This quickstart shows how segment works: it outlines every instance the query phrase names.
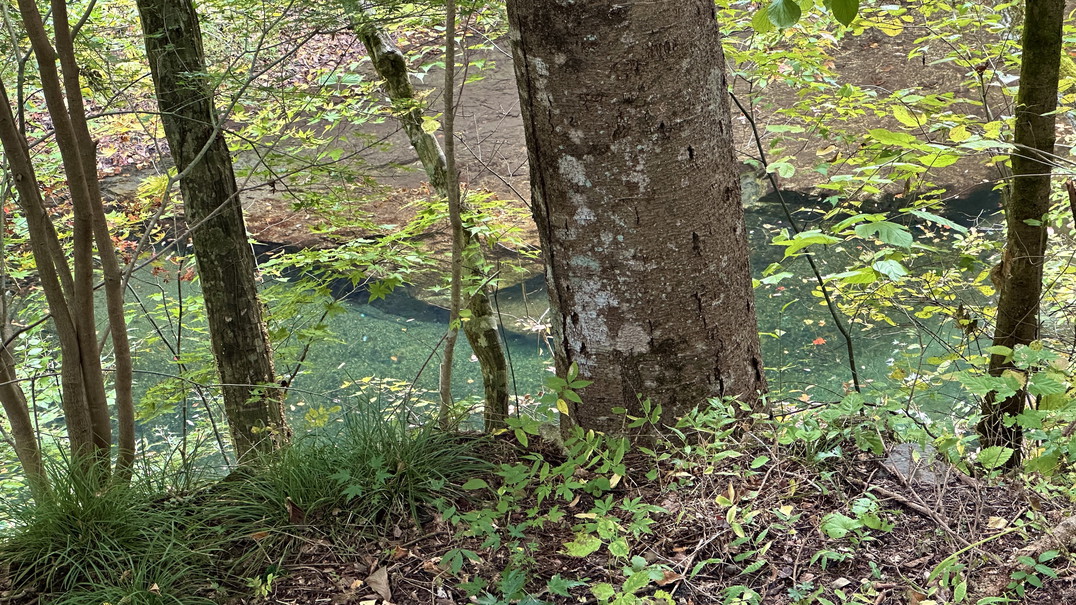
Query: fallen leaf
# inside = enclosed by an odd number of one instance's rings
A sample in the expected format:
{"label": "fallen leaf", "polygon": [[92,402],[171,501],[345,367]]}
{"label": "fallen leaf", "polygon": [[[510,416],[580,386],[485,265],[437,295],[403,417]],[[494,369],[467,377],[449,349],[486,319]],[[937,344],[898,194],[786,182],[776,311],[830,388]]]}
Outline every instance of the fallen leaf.
{"label": "fallen leaf", "polygon": [[269,531],[259,531],[253,533],[249,536],[252,540],[259,541],[265,538],[269,535]]}
{"label": "fallen leaf", "polygon": [[659,586],[664,586],[684,579],[684,576],[671,570],[663,570],[663,577],[654,582]]}
{"label": "fallen leaf", "polygon": [[992,516],[988,518],[987,526],[992,529],[1003,529],[1008,526],[1008,521],[1002,517]]}
{"label": "fallen leaf", "polygon": [[288,511],[290,525],[301,525],[305,524],[306,518],[306,512],[292,501],[290,497],[285,497],[285,504]]}
{"label": "fallen leaf", "polygon": [[377,593],[385,601],[391,601],[391,591],[389,586],[388,569],[383,566],[371,574],[366,580],[367,585]]}
{"label": "fallen leaf", "polygon": [[826,344],[827,341],[824,338],[821,337],[817,338],[812,341],[812,345],[819,345]]}
{"label": "fallen leaf", "polygon": [[391,558],[395,561],[403,558],[409,555],[410,551],[398,545],[397,544]]}

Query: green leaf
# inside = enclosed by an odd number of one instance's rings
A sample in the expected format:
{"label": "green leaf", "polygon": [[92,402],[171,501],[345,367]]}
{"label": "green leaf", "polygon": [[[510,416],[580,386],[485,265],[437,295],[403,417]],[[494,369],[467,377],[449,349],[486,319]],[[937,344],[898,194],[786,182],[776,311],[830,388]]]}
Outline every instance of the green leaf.
{"label": "green leaf", "polygon": [[960,158],[959,156],[948,153],[931,153],[917,158],[917,161],[926,166],[932,168],[941,168],[949,166],[957,162]]}
{"label": "green leaf", "polygon": [[956,143],[960,143],[966,141],[972,136],[965,125],[959,125],[949,129],[949,136],[950,140]]}
{"label": "green leaf", "polygon": [[624,537],[621,537],[608,544],[609,553],[615,557],[620,558],[626,558],[630,553],[629,545]]}
{"label": "green leaf", "polygon": [[868,132],[874,139],[883,144],[911,148],[917,147],[919,143],[918,139],[912,135],[904,133],[893,132],[886,129],[872,129]]}
{"label": "green leaf", "polygon": [[898,280],[903,277],[908,275],[908,271],[902,264],[895,260],[885,259],[876,262],[872,264],[872,268],[876,271],[892,280]]}
{"label": "green leaf", "polygon": [[646,571],[639,571],[632,574],[628,578],[622,585],[622,591],[627,594],[634,594],[651,582],[649,575]]}
{"label": "green leaf", "polygon": [[752,26],[758,33],[763,34],[773,31],[775,27],[768,15],[768,7],[763,7],[752,16],[751,23]]}
{"label": "green leaf", "polygon": [[427,134],[432,134],[436,132],[440,127],[439,121],[427,116],[423,116],[421,127],[423,131]]}
{"label": "green leaf", "polygon": [[825,516],[822,521],[821,526],[822,531],[827,534],[830,538],[839,539],[846,537],[850,533],[862,528],[862,524],[858,521],[840,513],[830,513]]}
{"label": "green leaf", "polygon": [[835,279],[847,284],[868,284],[877,281],[879,275],[872,268],[864,267],[853,271],[843,272],[829,276],[825,279]]}
{"label": "green leaf", "polygon": [[553,576],[548,580],[547,585],[549,592],[557,596],[570,597],[570,589],[587,584],[583,581],[565,579],[558,573]]}
{"label": "green leaf", "polygon": [[985,468],[989,470],[997,468],[1003,465],[1012,457],[1014,450],[1011,448],[1000,446],[992,446],[979,451],[978,462]]}
{"label": "green leaf", "polygon": [[968,586],[966,581],[961,581],[954,587],[953,592],[953,597],[952,602],[957,603],[963,602],[966,598]]}
{"label": "green leaf", "polygon": [[915,128],[920,126],[920,122],[911,111],[902,105],[897,105],[892,108],[893,116],[903,125],[910,128]]}
{"label": "green leaf", "polygon": [[858,12],[859,4],[859,0],[831,0],[830,7],[833,15],[842,25],[847,26],[854,20]]}
{"label": "green leaf", "polygon": [[903,226],[887,221],[877,221],[879,222],[865,223],[856,226],[854,231],[859,237],[868,238],[875,236],[884,243],[895,246],[906,248],[910,248],[914,242],[914,238],[910,232]]}
{"label": "green leaf", "polygon": [[612,598],[616,593],[615,587],[608,583],[600,583],[591,587],[591,593],[600,601],[606,601]]}
{"label": "green leaf", "polygon": [[1028,391],[1031,395],[1038,396],[1058,395],[1067,392],[1067,386],[1052,377],[1046,372],[1038,372],[1031,377],[1028,387]]}
{"label": "green leaf", "polygon": [[774,245],[786,245],[785,258],[792,256],[798,251],[811,245],[820,244],[825,245],[837,243],[843,240],[839,238],[825,234],[818,230],[811,230],[798,233],[791,238],[783,241],[775,241]]}
{"label": "green leaf", "polygon": [[485,489],[490,488],[488,484],[485,480],[477,478],[473,478],[465,482],[461,487],[465,490],[472,490]]}
{"label": "green leaf", "polygon": [[967,233],[969,229],[941,216],[922,210],[908,210],[909,214],[936,224],[947,227],[960,233]]}
{"label": "green leaf", "polygon": [[996,396],[1003,399],[1013,395],[1020,386],[1014,379],[1007,380],[1001,377],[982,376],[978,376],[967,374],[958,374],[958,378],[967,391],[975,395],[984,397],[991,392],[996,392]]}
{"label": "green leaf", "polygon": [[773,0],[766,11],[769,20],[776,26],[780,28],[786,28],[795,25],[801,17],[802,11],[799,5],[794,0]]}
{"label": "green leaf", "polygon": [[795,173],[795,167],[791,164],[787,162],[775,162],[767,165],[767,172],[770,173],[776,172],[781,178],[791,178]]}
{"label": "green leaf", "polygon": [[571,542],[565,543],[566,553],[570,556],[582,558],[587,556],[597,551],[602,545],[601,539],[597,536],[590,534],[580,534]]}
{"label": "green leaf", "polygon": [[993,345],[986,348],[984,351],[992,355],[999,355],[1003,356],[1007,359],[1013,355],[1013,350],[1012,348],[1000,345]]}

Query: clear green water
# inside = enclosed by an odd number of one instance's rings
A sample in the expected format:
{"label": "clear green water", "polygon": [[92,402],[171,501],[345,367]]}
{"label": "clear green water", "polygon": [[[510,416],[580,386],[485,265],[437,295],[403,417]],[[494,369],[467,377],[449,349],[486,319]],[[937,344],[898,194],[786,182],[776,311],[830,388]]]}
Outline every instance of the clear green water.
{"label": "clear green water", "polygon": [[[332,335],[317,337],[310,346],[299,373],[290,384],[289,405],[299,423],[311,408],[359,405],[372,398],[398,399],[405,391],[412,400],[435,400],[441,342],[447,325],[447,312],[418,298],[404,288],[371,305],[363,292],[344,301],[345,311],[326,320]],[[811,294],[816,285],[803,259],[790,259],[782,269],[796,275],[776,285],[764,285],[755,290],[764,358],[773,395],[822,401],[839,400],[851,385],[844,343],[821,300]],[[537,394],[552,365],[552,355],[540,326],[548,314],[543,277],[535,276],[521,284],[497,292],[496,297],[512,369],[512,386],[519,396]],[[960,334],[926,335],[910,322],[903,326],[853,330],[861,382],[870,391],[872,381],[884,381],[895,359],[941,350],[943,342]],[[752,249],[752,265],[756,275],[772,262],[782,261],[783,248],[769,244],[774,230],[785,226],[779,206],[773,198],[765,198],[746,213]],[[141,394],[176,370],[169,360],[174,353],[155,338],[146,313],[129,326],[140,342],[138,368],[150,372],[136,375]],[[481,373],[463,336],[456,347],[453,390],[456,397],[477,400],[481,393]],[[146,278],[136,286],[141,296],[161,316],[160,297],[152,301],[154,293],[175,297],[180,286],[186,295],[198,295],[195,284]],[[208,358],[208,340],[201,325],[191,322],[189,310],[184,318],[184,356],[200,350],[203,360]],[[314,306],[303,312],[277,312],[276,325],[285,332],[316,320],[320,310]],[[960,402],[953,393],[918,393],[917,404],[942,414]],[[166,313],[154,323],[174,341],[181,317],[174,300]],[[172,413],[187,405],[188,417],[203,417],[196,391],[170,408]],[[288,377],[294,369],[295,348],[278,359],[278,374]],[[980,199],[949,214],[971,213],[994,202]],[[794,196],[793,203],[810,203],[806,198]],[[823,269],[826,274],[842,269]]]}
{"label": "clear green water", "polygon": [[[443,335],[448,313],[400,291],[373,306],[357,301],[347,303],[350,311],[332,319],[332,327],[343,342],[321,342],[310,354],[311,373],[300,379],[318,393],[368,375],[417,382],[419,388],[431,390],[436,386],[438,356],[428,357]],[[821,300],[811,294],[816,285],[803,259],[791,259],[784,269],[797,275],[776,286],[763,286],[755,290],[764,355],[771,388],[776,394],[798,396],[806,389],[814,401],[831,401],[840,398],[851,384],[844,342]],[[547,309],[543,277],[537,275],[520,285],[496,293],[515,378],[514,385],[520,395],[539,391],[552,363],[550,351],[541,334],[528,329],[542,323]],[[941,342],[961,335],[941,333],[926,337],[910,322],[898,327],[874,327],[868,333],[852,328],[862,384],[881,380],[891,372],[893,359],[941,351]],[[756,275],[772,262],[782,261],[783,248],[769,244],[774,229],[786,226],[776,200],[770,195],[747,212],[752,252],[752,265]],[[480,395],[480,374],[463,337],[457,347],[455,392],[459,395]],[[997,202],[987,193],[955,203],[947,212],[954,220],[969,223]],[[922,392],[917,401],[940,411],[957,403],[951,394],[934,394],[938,401],[928,402]],[[793,203],[810,204],[808,198],[793,196]],[[823,273],[833,273],[842,269],[829,268]]]}

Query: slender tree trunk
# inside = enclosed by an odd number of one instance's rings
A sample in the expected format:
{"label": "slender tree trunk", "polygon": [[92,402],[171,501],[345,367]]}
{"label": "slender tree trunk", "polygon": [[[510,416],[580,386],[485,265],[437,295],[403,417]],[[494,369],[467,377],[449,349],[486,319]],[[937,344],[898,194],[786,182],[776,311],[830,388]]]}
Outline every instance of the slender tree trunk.
{"label": "slender tree trunk", "polygon": [[508,16],[531,171],[532,206],[546,261],[558,374],[565,375],[573,362],[592,384],[582,391],[583,404],[569,403],[570,416],[561,422],[608,432],[624,433],[624,418],[613,411],[620,407],[640,415],[639,395],[663,406],[662,422],[669,423],[712,397],[733,397],[757,407],[765,387],[749,265],[749,255],[732,138],[720,35],[712,0],[681,0],[677,2],[508,0]]}
{"label": "slender tree trunk", "polygon": [[[65,363],[78,364],[80,368],[67,370],[70,389],[64,388],[65,406],[68,395],[76,396],[75,406],[84,407],[89,420],[92,450],[79,451],[84,447],[72,440],[76,456],[92,454],[97,457],[107,470],[107,456],[111,446],[111,420],[108,409],[98,345],[94,310],[93,229],[93,206],[95,202],[91,197],[88,178],[96,179],[96,172],[86,174],[71,113],[82,102],[73,100],[71,112],[65,102],[63,85],[56,67],[57,51],[51,44],[39,11],[34,0],[18,0],[20,13],[38,63],[44,97],[52,119],[73,206],[73,292],[66,302],[74,333],[76,353],[70,346],[64,351]],[[65,9],[61,14],[54,14],[54,28],[60,40],[68,31]],[[77,79],[77,67],[74,74],[64,74],[69,78]]]}
{"label": "slender tree trunk", "polygon": [[[356,30],[384,83],[384,87],[397,113],[398,118],[419,158],[434,190],[448,200],[452,186],[456,188],[458,198],[458,180],[450,177],[445,154],[435,136],[423,130],[423,111],[410,80],[405,57],[388,36],[376,26],[370,15],[355,7],[349,7],[352,11]],[[497,327],[497,319],[490,304],[486,284],[486,278],[478,268],[482,260],[479,245],[464,226],[463,233],[462,281],[472,287],[477,288],[467,305],[471,317],[463,323],[463,330],[479,362],[483,378],[485,401],[485,430],[491,431],[505,426],[509,399],[507,362]],[[453,134],[448,128],[446,119],[446,145]],[[462,211],[467,211],[466,204],[460,199],[459,204]]]}
{"label": "slender tree trunk", "polygon": [[[52,0],[54,21],[65,26],[55,28],[57,53],[63,70],[63,82],[76,143],[78,159],[81,163],[87,189],[93,236],[101,261],[109,329],[112,338],[115,367],[114,381],[116,414],[119,435],[116,467],[120,480],[129,479],[135,452],[135,429],[133,395],[133,366],[126,325],[121,269],[115,253],[111,234],[107,225],[96,168],[96,144],[90,136],[71,32],[66,25],[69,21],[64,0]],[[105,423],[111,431],[111,420],[105,408],[98,408],[97,412],[105,414],[94,423]]]}
{"label": "slender tree trunk", "polygon": [[28,402],[19,384],[15,370],[15,361],[7,347],[0,346],[0,401],[11,429],[15,444],[15,450],[33,496],[37,499],[48,490],[48,483],[30,414]]}
{"label": "slender tree trunk", "polygon": [[455,112],[454,100],[456,0],[446,0],[445,46],[444,107],[445,148],[446,183],[447,203],[452,241],[451,256],[451,273],[449,317],[449,332],[445,340],[445,346],[439,376],[440,382],[439,387],[441,403],[438,424],[447,429],[449,411],[454,403],[451,389],[452,367],[460,320],[463,273],[463,255],[465,232],[461,215],[459,183],[455,163],[453,132]]}
{"label": "slender tree trunk", "polygon": [[[1012,157],[1012,181],[1005,207],[1007,239],[1001,263],[990,273],[999,292],[994,345],[1012,348],[1020,344],[1028,344],[1039,338],[1039,312],[1047,237],[1046,218],[1050,204],[1052,159],[1055,141],[1055,122],[1065,2],[1061,0],[1027,0],[1022,42],[1023,50],[1015,116],[1014,142],[1019,147]],[[983,404],[983,418],[978,426],[982,447],[1005,446],[1015,450],[1007,465],[1016,467],[1021,459],[1022,429],[1012,420],[1024,410],[1026,391],[1022,391],[998,403],[992,393]],[[991,355],[990,374],[996,376],[1013,367],[1004,355]]]}
{"label": "slender tree trunk", "polygon": [[190,0],[138,0],[137,5],[142,20],[145,43],[166,135],[176,164],[182,174],[181,187],[195,251],[212,344],[223,386],[224,404],[239,459],[244,460],[272,450],[288,437],[282,406],[283,392],[275,382],[271,350],[256,282],[256,262],[248,240],[229,150],[218,124],[205,64],[201,33],[195,8]]}

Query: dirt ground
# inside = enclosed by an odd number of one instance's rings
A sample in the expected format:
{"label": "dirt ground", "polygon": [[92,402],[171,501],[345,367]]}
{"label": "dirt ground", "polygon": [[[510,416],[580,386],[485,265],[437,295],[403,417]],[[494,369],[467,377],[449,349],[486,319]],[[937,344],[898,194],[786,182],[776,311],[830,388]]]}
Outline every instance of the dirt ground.
{"label": "dirt ground", "polygon": [[[484,63],[484,69],[469,68],[467,75],[480,77],[460,88],[457,122],[458,161],[463,182],[471,189],[488,191],[516,208],[526,208],[529,198],[527,157],[511,55],[505,39],[490,42],[487,49],[470,52],[467,59]],[[360,151],[358,159],[379,185],[352,190],[361,199],[361,213],[379,224],[404,224],[416,213],[410,202],[428,195],[425,175],[404,134],[391,117],[378,124],[336,128],[330,133],[345,145],[352,145],[356,134],[379,142]],[[905,59],[920,33],[911,28],[893,38],[876,31],[844,39],[836,55],[836,69],[844,81],[874,88],[882,95],[894,90],[920,87],[932,91],[958,91],[965,74],[951,62],[931,65]],[[284,186],[254,178],[240,180],[248,229],[258,241],[300,247],[331,246],[342,237],[367,235],[362,228],[338,231],[334,239],[312,233],[308,227],[319,223],[320,217],[297,201],[313,185],[295,184]],[[322,62],[327,54],[342,63],[361,60],[364,54],[360,43],[339,33],[330,39],[317,41],[295,58],[297,69]],[[997,179],[997,172],[973,160],[964,160],[937,172],[936,177],[954,196]],[[801,92],[779,83],[770,84],[754,111],[759,126],[784,123],[777,110],[797,102]],[[131,171],[126,165],[135,162],[105,158],[103,162],[119,175],[104,179],[105,194],[114,199],[131,197],[148,170]],[[749,123],[733,105],[732,120],[740,159],[758,157]],[[791,151],[799,166],[811,166],[819,160],[816,151],[831,144],[808,132]],[[416,86],[426,91],[431,113],[439,113],[441,70],[433,67]],[[794,177],[782,180],[782,188],[808,191],[825,177],[808,169],[800,169]],[[525,242],[537,243],[533,223],[525,218],[501,216],[520,229]],[[900,125],[892,118],[872,116],[862,119],[863,129],[880,127],[897,129]],[[770,184],[759,182],[760,191],[745,191],[745,197],[765,194]],[[372,79],[372,69],[367,62],[359,67]],[[734,82],[736,90],[743,95],[744,82]],[[431,233],[434,242],[445,239],[442,233]],[[240,163],[250,162],[248,155]]]}

